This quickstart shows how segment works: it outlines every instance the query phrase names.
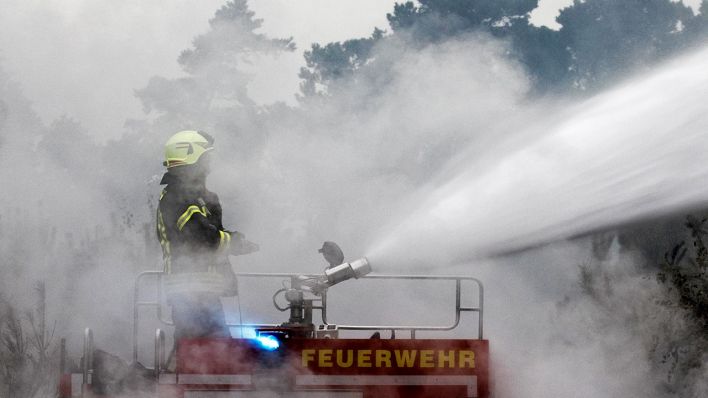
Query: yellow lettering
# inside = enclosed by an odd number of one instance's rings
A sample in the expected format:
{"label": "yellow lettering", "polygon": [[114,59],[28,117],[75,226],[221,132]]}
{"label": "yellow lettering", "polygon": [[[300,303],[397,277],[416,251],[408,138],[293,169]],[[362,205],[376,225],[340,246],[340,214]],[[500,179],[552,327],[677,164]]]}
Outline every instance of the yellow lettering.
{"label": "yellow lettering", "polygon": [[459,367],[462,368],[468,367],[469,368],[475,368],[475,354],[473,351],[469,350],[463,350],[459,352]]}
{"label": "yellow lettering", "polygon": [[433,355],[434,351],[432,350],[421,350],[420,353],[420,367],[423,368],[430,368],[434,367]]}
{"label": "yellow lettering", "polygon": [[417,350],[394,350],[397,367],[413,367],[416,358]]}
{"label": "yellow lettering", "polygon": [[302,364],[303,367],[308,367],[310,362],[314,361],[314,355],[316,350],[314,349],[303,349],[301,354]]}
{"label": "yellow lettering", "polygon": [[401,350],[396,350],[392,352],[388,350],[356,350],[356,355],[352,349],[343,350],[323,349],[303,349],[301,353],[301,362],[303,367],[310,367],[316,360],[319,367],[330,367],[337,366],[345,369],[353,366],[356,358],[356,366],[364,368],[372,367],[387,368],[394,366],[401,368],[413,368],[418,358],[420,368],[454,368],[456,364],[460,368],[468,368],[472,369],[476,367],[475,359],[475,352],[471,350],[462,350],[458,351],[450,350],[445,351],[423,350]]}
{"label": "yellow lettering", "polygon": [[391,367],[391,352],[387,350],[376,350],[375,353],[376,363],[376,367]]}
{"label": "yellow lettering", "polygon": [[343,359],[343,354],[345,350],[337,350],[336,353],[336,358],[337,366],[345,368],[351,367],[353,363],[354,359],[353,350],[346,350],[347,356],[346,359],[347,360]]}
{"label": "yellow lettering", "polygon": [[358,350],[357,354],[357,366],[360,367],[371,367],[371,350]]}
{"label": "yellow lettering", "polygon": [[319,366],[322,367],[331,367],[333,366],[332,361],[332,349],[321,349],[318,356],[319,360]]}
{"label": "yellow lettering", "polygon": [[439,351],[438,362],[438,367],[443,368],[447,367],[451,368],[454,367],[455,361],[455,351],[451,350],[449,350],[446,355],[445,351]]}

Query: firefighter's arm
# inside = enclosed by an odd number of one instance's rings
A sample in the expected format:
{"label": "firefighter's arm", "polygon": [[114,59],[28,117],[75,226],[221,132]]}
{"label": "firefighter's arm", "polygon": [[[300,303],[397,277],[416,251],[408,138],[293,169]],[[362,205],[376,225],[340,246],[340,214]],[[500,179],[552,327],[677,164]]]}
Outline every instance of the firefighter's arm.
{"label": "firefighter's arm", "polygon": [[224,230],[211,223],[206,216],[205,211],[196,205],[190,205],[178,219],[177,224],[179,231],[190,237],[192,241],[202,242],[205,246],[235,255],[240,255],[247,254],[260,250],[258,245],[245,239],[245,236],[241,233]]}
{"label": "firefighter's arm", "polygon": [[186,209],[180,216],[177,221],[178,230],[187,237],[190,241],[200,243],[205,246],[217,250],[226,250],[230,247],[231,237],[227,231],[222,231],[215,225],[209,221],[204,210],[196,205],[189,205]]}

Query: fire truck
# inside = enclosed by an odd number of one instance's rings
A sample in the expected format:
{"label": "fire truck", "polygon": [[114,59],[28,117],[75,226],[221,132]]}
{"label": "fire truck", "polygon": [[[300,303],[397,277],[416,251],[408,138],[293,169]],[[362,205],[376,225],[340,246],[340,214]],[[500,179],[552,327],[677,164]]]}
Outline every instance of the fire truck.
{"label": "fire truck", "polygon": [[[466,276],[392,275],[374,274],[366,257],[346,263],[340,249],[334,244],[335,257],[327,256],[330,267],[321,275],[278,273],[237,273],[238,280],[271,279],[283,280],[282,287],[271,297],[275,308],[290,315],[286,322],[275,324],[253,324],[231,323],[227,326],[253,331],[250,336],[236,338],[212,338],[184,339],[176,343],[174,352],[166,347],[165,330],[173,324],[165,315],[166,304],[162,290],[164,274],[159,271],[146,271],[137,275],[134,292],[132,365],[96,348],[92,329],[85,329],[82,358],[71,367],[62,341],[59,398],[83,397],[236,398],[294,397],[311,398],[404,398],[463,397],[486,398],[490,396],[489,343],[483,337],[483,285],[478,279]],[[332,323],[328,316],[328,295],[332,287],[349,279],[359,279],[358,283],[374,280],[384,283],[446,283],[454,301],[450,323],[438,325],[361,325]],[[457,338],[419,338],[423,334],[431,332],[447,334],[460,327],[462,314],[471,312],[478,327],[468,331],[473,337]],[[154,344],[141,341],[141,313],[147,309],[155,315],[161,327],[153,331]],[[152,367],[145,367],[139,361],[139,353],[145,356],[144,347],[151,347]],[[148,284],[156,289],[155,300],[142,300],[141,290]],[[176,355],[170,367],[166,362],[171,355]],[[321,323],[312,323],[318,313]],[[390,334],[391,338],[382,338],[382,333]]]}

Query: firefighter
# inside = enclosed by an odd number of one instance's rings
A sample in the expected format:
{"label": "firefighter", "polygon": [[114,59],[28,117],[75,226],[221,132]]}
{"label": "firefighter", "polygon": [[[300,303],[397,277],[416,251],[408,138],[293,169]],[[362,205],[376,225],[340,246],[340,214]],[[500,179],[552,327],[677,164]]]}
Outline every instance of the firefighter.
{"label": "firefighter", "polygon": [[226,324],[220,297],[236,296],[236,278],[228,260],[228,255],[239,255],[251,253],[259,249],[258,245],[247,240],[241,233],[224,229],[222,222],[222,210],[217,195],[205,188],[205,181],[210,170],[210,159],[214,139],[202,131],[179,131],[166,142],[164,165],[168,168],[160,183],[167,186],[162,190],[157,211],[157,233],[163,252],[165,279],[165,290],[168,301],[172,308],[172,317],[175,327],[175,346],[179,339],[203,337],[230,337]]}

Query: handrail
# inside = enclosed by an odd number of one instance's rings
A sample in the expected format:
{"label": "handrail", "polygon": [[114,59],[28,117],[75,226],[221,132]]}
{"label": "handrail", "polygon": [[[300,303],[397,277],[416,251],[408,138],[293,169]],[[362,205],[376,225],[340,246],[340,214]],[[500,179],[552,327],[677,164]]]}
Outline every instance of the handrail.
{"label": "handrail", "polygon": [[[416,275],[368,274],[360,279],[391,280],[424,280],[455,281],[455,310],[453,323],[446,325],[337,325],[338,329],[345,330],[395,330],[409,331],[414,339],[417,331],[451,331],[459,326],[462,312],[478,312],[478,322],[477,339],[483,339],[484,286],[479,279],[467,276],[443,275],[430,276]],[[171,321],[163,318],[162,309],[162,279],[165,274],[161,271],[147,271],[139,273],[136,279],[134,290],[133,355],[133,361],[137,363],[138,351],[139,307],[148,306],[156,307],[158,321],[166,325],[174,325]],[[140,285],[141,280],[150,276],[158,277],[157,286],[157,301],[139,301]],[[477,285],[478,295],[478,307],[462,306],[462,281],[472,282]],[[300,276],[309,277],[321,277],[314,274],[307,275],[291,273],[236,273],[236,277],[253,278],[295,278]],[[320,296],[323,305],[312,307],[320,311],[323,324],[330,325],[327,310],[327,289]],[[227,323],[227,327],[247,327],[252,328],[281,326],[278,324],[257,324]]]}
{"label": "handrail", "polygon": [[156,381],[159,381],[160,375],[161,370],[164,365],[165,357],[165,335],[164,331],[158,328],[155,333],[155,341],[154,364],[154,376]]}
{"label": "handrail", "polygon": [[[165,275],[163,271],[143,271],[137,275],[134,288],[133,328],[133,349],[132,351],[133,363],[137,363],[138,359],[138,343],[139,321],[139,311],[141,307],[155,307],[158,319],[163,325],[174,326],[173,322],[163,317],[162,306],[162,279]],[[157,278],[157,301],[140,301],[140,285],[143,279],[152,276]],[[247,327],[251,328],[268,327],[275,327],[280,325],[278,324],[226,324],[230,327]]]}
{"label": "handrail", "polygon": [[[477,278],[466,276],[457,276],[453,275],[449,276],[439,275],[433,276],[415,275],[368,274],[360,279],[397,280],[447,280],[456,282],[455,307],[455,320],[451,325],[441,326],[436,326],[374,325],[367,326],[353,325],[337,325],[338,329],[347,330],[402,330],[411,331],[413,338],[415,335],[415,331],[448,331],[456,328],[459,324],[461,316],[461,312],[475,312],[479,313],[478,331],[478,338],[483,339],[483,314],[484,290],[482,282]],[[464,307],[461,305],[462,281],[470,281],[474,283],[478,286],[478,307]],[[288,273],[236,273],[236,277],[271,277],[286,278],[302,276],[307,277],[318,277],[319,275],[307,275]],[[321,310],[322,320],[325,325],[329,325],[327,313],[327,289],[321,294],[322,306],[312,308]],[[237,324],[228,326],[242,326]]]}
{"label": "handrail", "polygon": [[86,328],[84,332],[83,357],[82,368],[82,381],[81,396],[84,397],[88,392],[88,386],[92,384],[93,362],[94,342],[92,329]]}
{"label": "handrail", "polygon": [[[161,291],[162,287],[161,278],[164,273],[161,271],[144,271],[137,275],[134,287],[134,291],[133,326],[133,363],[137,363],[138,357],[138,350],[139,308],[143,306],[152,306],[156,307],[158,319],[162,321],[161,312],[162,305],[161,304]],[[158,278],[157,289],[157,301],[153,302],[143,302],[139,301],[140,297],[140,281],[147,276],[155,276]]]}
{"label": "handrail", "polygon": [[[446,326],[437,326],[433,325],[417,326],[393,325],[372,325],[368,326],[356,325],[345,325],[337,324],[338,329],[345,330],[406,330],[411,332],[412,338],[415,338],[415,331],[447,331],[452,330],[458,327],[460,322],[462,312],[476,312],[479,314],[478,323],[478,338],[483,339],[483,312],[484,290],[482,282],[476,278],[464,276],[433,276],[411,275],[395,275],[371,274],[363,277],[363,279],[396,280],[442,280],[455,281],[455,315],[453,323]],[[478,307],[463,307],[461,304],[462,281],[470,281],[475,283],[478,287]],[[323,297],[323,304],[322,319],[324,324],[328,324],[326,308],[326,293]]]}
{"label": "handrail", "polygon": [[61,338],[60,341],[60,362],[59,367],[60,371],[59,374],[62,375],[66,373],[67,361],[66,339],[67,338]]}

